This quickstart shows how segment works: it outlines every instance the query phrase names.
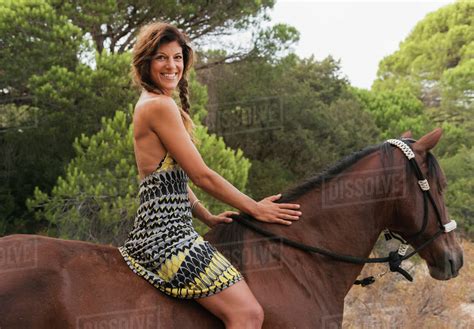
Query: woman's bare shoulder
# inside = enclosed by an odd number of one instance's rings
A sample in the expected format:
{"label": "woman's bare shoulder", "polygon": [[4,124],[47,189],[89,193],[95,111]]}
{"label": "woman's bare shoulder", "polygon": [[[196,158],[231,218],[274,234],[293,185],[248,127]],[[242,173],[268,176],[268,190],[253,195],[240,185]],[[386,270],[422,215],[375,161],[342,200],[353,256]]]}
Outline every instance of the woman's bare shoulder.
{"label": "woman's bare shoulder", "polygon": [[173,98],[166,95],[152,95],[154,96],[149,96],[139,99],[135,107],[135,112],[146,116],[146,117],[159,115],[163,111],[178,110],[177,105]]}

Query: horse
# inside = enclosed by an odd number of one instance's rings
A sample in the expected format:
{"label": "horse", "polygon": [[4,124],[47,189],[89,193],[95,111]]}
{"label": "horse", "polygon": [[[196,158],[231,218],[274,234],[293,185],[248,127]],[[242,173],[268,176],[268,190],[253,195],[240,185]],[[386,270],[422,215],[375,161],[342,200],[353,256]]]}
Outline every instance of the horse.
{"label": "horse", "polygon": [[[433,203],[425,204],[414,169],[409,166],[405,155],[401,150],[387,143],[370,146],[345,158],[321,174],[310,178],[284,192],[279,202],[293,202],[301,205],[302,217],[288,226],[264,223],[253,220],[254,225],[274,235],[271,239],[239,223],[239,219],[250,218],[245,214],[235,215],[232,224],[218,224],[204,236],[239,269],[264,310],[265,317],[263,328],[341,328],[343,317],[344,299],[365,264],[344,262],[321,254],[311,253],[286,244],[274,237],[283,237],[289,240],[323,248],[337,254],[368,257],[381,233],[385,228],[408,241],[426,263],[433,279],[446,280],[456,277],[463,264],[463,253],[454,233],[446,231],[437,235],[439,224],[448,225],[448,216],[443,197],[446,179],[431,151],[438,142],[443,132],[437,129],[408,144],[415,154],[415,160],[430,186]],[[175,299],[160,292],[145,280],[131,272],[115,246],[34,235],[15,234],[0,238],[0,328],[79,328],[83,329],[118,328],[225,328],[220,320],[191,299]]]}

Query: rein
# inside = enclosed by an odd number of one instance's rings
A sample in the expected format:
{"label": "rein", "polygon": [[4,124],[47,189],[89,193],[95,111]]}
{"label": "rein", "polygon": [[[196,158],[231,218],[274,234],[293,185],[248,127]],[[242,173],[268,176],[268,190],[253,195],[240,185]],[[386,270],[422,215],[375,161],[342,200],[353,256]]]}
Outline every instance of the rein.
{"label": "rein", "polygon": [[[408,242],[400,236],[387,229],[384,230],[385,239],[389,240],[393,238],[400,241],[401,243],[397,251],[391,251],[387,257],[367,258],[335,253],[328,250],[294,241],[275,234],[257,226],[253,221],[245,218],[240,218],[237,222],[247,227],[260,234],[270,238],[270,240],[277,240],[287,245],[307,252],[320,254],[331,258],[337,261],[355,264],[378,263],[388,263],[390,271],[399,273],[405,277],[408,281],[413,281],[412,277],[407,271],[400,267],[403,261],[410,258],[426,247],[443,233],[447,233],[453,231],[457,226],[456,222],[453,220],[446,224],[442,224],[441,214],[430,192],[430,187],[427,180],[423,175],[415,159],[415,154],[407,143],[402,139],[389,139],[386,142],[400,149],[404,154],[408,160],[414,171],[423,194],[424,206],[423,224],[420,231],[410,237],[410,241],[415,239],[425,232],[428,221],[428,201],[431,203],[434,209],[439,226],[439,230],[431,237],[426,241],[407,255],[408,246]],[[376,281],[373,276],[370,276],[361,280],[357,280],[353,283],[366,286]]]}

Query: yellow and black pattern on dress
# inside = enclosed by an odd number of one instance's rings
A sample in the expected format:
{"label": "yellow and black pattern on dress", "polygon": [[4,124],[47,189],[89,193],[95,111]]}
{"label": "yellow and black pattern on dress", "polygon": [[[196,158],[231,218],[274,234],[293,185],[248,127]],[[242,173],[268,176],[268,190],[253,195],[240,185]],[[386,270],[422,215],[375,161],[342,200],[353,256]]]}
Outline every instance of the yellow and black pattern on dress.
{"label": "yellow and black pattern on dress", "polygon": [[123,245],[118,248],[130,268],[137,274],[141,276],[161,291],[173,297],[190,299],[209,296],[219,292],[239,281],[243,278],[241,274],[218,250],[196,232],[192,225],[192,216],[187,188],[188,176],[172,158],[167,153],[156,170],[141,181],[139,191],[140,204],[135,219],[133,227]]}

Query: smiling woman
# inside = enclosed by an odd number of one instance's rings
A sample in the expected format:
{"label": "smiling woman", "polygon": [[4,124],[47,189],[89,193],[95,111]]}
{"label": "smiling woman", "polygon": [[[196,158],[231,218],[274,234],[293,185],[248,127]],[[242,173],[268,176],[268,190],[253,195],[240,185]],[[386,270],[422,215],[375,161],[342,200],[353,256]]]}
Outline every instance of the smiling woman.
{"label": "smiling woman", "polygon": [[[194,143],[193,126],[189,111],[187,74],[193,63],[193,52],[184,33],[172,25],[161,23],[153,23],[141,28],[133,52],[132,72],[135,83],[143,90],[135,107],[133,121],[134,151],[141,181],[139,191],[140,204],[138,208],[133,228],[119,251],[132,271],[145,279],[160,291],[172,297],[194,299],[223,321],[227,328],[260,328],[263,321],[263,310],[240,273],[218,250],[195,231],[192,224],[193,215],[211,227],[221,223],[232,222],[231,215],[237,212],[229,211],[214,216],[201,204],[187,184],[189,179],[197,186],[221,201],[249,214],[259,221],[289,225],[300,216],[299,205],[273,202],[281,196],[271,196],[257,202],[244,194],[205,164]],[[179,89],[180,109],[172,97],[175,89]]]}
{"label": "smiling woman", "polygon": [[[132,77],[134,82],[140,89],[155,95],[166,95],[170,96],[176,88],[178,88],[181,105],[180,109],[183,121],[187,130],[192,135],[192,121],[189,115],[190,105],[188,99],[188,84],[186,76],[193,64],[194,57],[192,48],[190,47],[186,36],[180,32],[177,28],[171,25],[163,23],[154,23],[143,26],[141,30],[133,49],[132,70]],[[170,78],[173,73],[178,75],[173,79]]]}
{"label": "smiling woman", "polygon": [[178,42],[174,41],[160,47],[160,48],[151,65],[151,76],[153,81],[156,85],[160,86],[164,94],[171,96],[178,83],[181,79],[183,72],[183,57],[181,47]]}

